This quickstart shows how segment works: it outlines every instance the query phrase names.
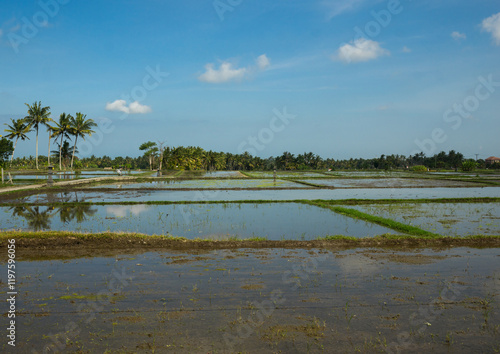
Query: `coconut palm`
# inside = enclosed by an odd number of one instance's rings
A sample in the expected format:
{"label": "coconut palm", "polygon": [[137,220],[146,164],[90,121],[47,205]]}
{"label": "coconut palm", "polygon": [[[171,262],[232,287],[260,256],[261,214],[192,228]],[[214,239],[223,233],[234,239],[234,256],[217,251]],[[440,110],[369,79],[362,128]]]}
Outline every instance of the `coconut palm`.
{"label": "coconut palm", "polygon": [[50,162],[51,152],[50,148],[51,144],[51,139],[56,137],[56,127],[51,125],[47,124],[47,132],[49,133],[48,146],[48,154],[47,159],[48,157],[48,166],[52,165],[51,164]]}
{"label": "coconut palm", "polygon": [[86,135],[92,136],[90,135],[95,132],[91,128],[98,125],[91,119],[86,119],[86,115],[80,113],[76,113],[76,117],[71,117],[71,129],[70,134],[75,136],[75,142],[73,150],[73,153],[71,161],[71,169],[73,166],[74,158],[77,142],[78,136],[85,140]]}
{"label": "coconut palm", "polygon": [[70,114],[62,113],[59,118],[59,121],[55,123],[53,136],[56,138],[60,137],[59,152],[59,169],[62,170],[62,155],[61,150],[63,146],[63,139],[66,138],[70,139],[69,135],[71,131],[71,119],[73,118]]}
{"label": "coconut palm", "polygon": [[11,163],[13,160],[15,149],[17,145],[18,139],[20,139],[24,141],[26,139],[30,140],[29,139],[26,134],[30,133],[31,132],[31,128],[25,123],[23,119],[19,119],[17,120],[11,119],[12,123],[12,125],[8,125],[7,123],[3,123],[9,127],[3,131],[10,133],[5,137],[11,140],[15,138],[14,150],[13,150],[11,158]]}
{"label": "coconut palm", "polygon": [[[73,146],[70,146],[69,141],[65,140],[62,145],[62,146],[58,143],[55,144],[59,147],[58,148],[57,150],[53,150],[52,153],[56,155],[60,154],[59,156],[61,157],[63,164],[65,167],[69,164],[71,157],[72,152],[74,148]],[[78,149],[75,149],[75,154],[79,152]]]}
{"label": "coconut palm", "polygon": [[42,107],[40,100],[38,103],[36,102],[31,105],[24,103],[28,108],[28,115],[24,118],[24,122],[31,128],[33,128],[36,132],[36,167],[38,170],[38,133],[40,125],[49,125],[47,124],[53,120],[50,117],[51,112],[50,112],[50,106]]}

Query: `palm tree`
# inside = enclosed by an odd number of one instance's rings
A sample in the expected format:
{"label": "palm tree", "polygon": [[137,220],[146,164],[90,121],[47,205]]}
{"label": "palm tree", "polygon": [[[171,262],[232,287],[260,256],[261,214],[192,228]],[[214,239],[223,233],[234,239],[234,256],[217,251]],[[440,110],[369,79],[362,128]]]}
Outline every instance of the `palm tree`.
{"label": "palm tree", "polygon": [[[69,142],[65,139],[62,145],[62,147],[60,144],[56,143],[58,147],[57,151],[56,149],[51,152],[56,155],[56,157],[59,153],[65,167],[69,164],[71,156],[71,153],[74,148],[73,146],[70,146]],[[75,154],[79,152],[78,149],[75,149]]]}
{"label": "palm tree", "polygon": [[59,118],[59,121],[55,123],[53,136],[56,138],[60,137],[59,152],[59,169],[62,170],[62,155],[61,150],[63,146],[63,138],[67,138],[70,139],[69,133],[71,132],[71,119],[74,119],[70,114],[62,113]]}
{"label": "palm tree", "polygon": [[26,124],[25,123],[23,119],[19,119],[17,120],[11,119],[12,123],[12,125],[8,125],[7,123],[3,123],[9,127],[3,131],[11,133],[5,136],[9,139],[13,139],[15,138],[14,150],[13,150],[11,158],[11,163],[13,160],[14,154],[17,143],[19,138],[24,141],[26,139],[30,140],[29,139],[26,134],[30,132],[31,128]]}
{"label": "palm tree", "polygon": [[56,137],[56,127],[51,125],[47,124],[47,132],[49,133],[48,146],[48,166],[52,165],[51,164],[50,161],[51,152],[50,148],[51,144],[51,139]]}
{"label": "palm tree", "polygon": [[28,108],[28,115],[24,118],[24,122],[28,125],[30,129],[33,128],[36,132],[36,167],[38,170],[38,133],[40,125],[47,125],[51,121],[50,114],[51,114],[49,106],[43,107],[42,108],[41,103],[39,100],[38,104],[36,101],[33,105],[25,104]]}
{"label": "palm tree", "polygon": [[75,142],[73,150],[73,153],[71,161],[71,168],[73,167],[73,163],[74,159],[75,151],[77,144],[77,140],[79,136],[85,140],[85,135],[90,135],[95,132],[91,128],[98,125],[91,119],[86,119],[86,115],[82,114],[83,113],[77,112],[75,118],[71,117],[71,129],[70,134],[75,135]]}

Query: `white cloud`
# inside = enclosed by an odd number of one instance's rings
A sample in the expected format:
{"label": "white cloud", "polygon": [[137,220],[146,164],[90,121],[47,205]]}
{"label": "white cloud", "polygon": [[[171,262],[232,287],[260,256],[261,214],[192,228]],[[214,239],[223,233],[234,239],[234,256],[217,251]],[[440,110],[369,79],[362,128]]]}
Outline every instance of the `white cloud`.
{"label": "white cloud", "polygon": [[142,105],[137,101],[130,103],[129,107],[130,113],[131,114],[144,114],[149,113],[152,111],[151,107],[144,105]]}
{"label": "white cloud", "polygon": [[257,61],[257,66],[258,64],[259,69],[263,70],[267,69],[270,65],[270,61],[266,55],[264,54],[260,56],[259,56],[256,61]]}
{"label": "white cloud", "polygon": [[223,62],[218,69],[214,69],[214,64],[210,63],[205,66],[206,72],[198,77],[200,81],[211,83],[220,83],[232,81],[236,81],[241,80],[244,76],[246,72],[245,68],[238,69],[234,69],[232,64],[228,62]]}
{"label": "white cloud", "polygon": [[364,38],[360,38],[347,44],[342,45],[339,49],[336,56],[334,58],[342,61],[347,63],[356,62],[363,62],[376,59],[381,56],[390,54],[390,52],[382,48],[378,42],[370,40]]}
{"label": "white cloud", "polygon": [[496,42],[497,45],[500,45],[500,13],[497,13],[483,20],[482,25],[482,29],[486,31],[491,33]]}
{"label": "white cloud", "polygon": [[465,33],[461,33],[457,31],[455,31],[451,33],[451,37],[456,41],[465,40],[467,37]]}
{"label": "white cloud", "polygon": [[404,46],[402,50],[404,53],[411,53],[412,51],[411,49],[405,46]]}
{"label": "white cloud", "polygon": [[366,0],[327,0],[322,3],[324,7],[328,10],[326,11],[328,20],[329,20],[345,12],[352,11],[361,5]]}
{"label": "white cloud", "polygon": [[256,58],[256,67],[251,66],[242,68],[235,68],[231,62],[224,61],[220,64],[219,68],[215,68],[213,63],[208,63],[205,67],[206,71],[198,77],[199,80],[205,82],[209,83],[216,84],[234,81],[240,81],[257,71],[262,71],[270,67],[270,59],[264,54]]}
{"label": "white cloud", "polygon": [[128,114],[146,114],[152,112],[151,107],[145,105],[141,105],[138,101],[133,102],[128,106],[126,100],[116,100],[111,103],[108,102],[105,109],[109,111],[119,111]]}

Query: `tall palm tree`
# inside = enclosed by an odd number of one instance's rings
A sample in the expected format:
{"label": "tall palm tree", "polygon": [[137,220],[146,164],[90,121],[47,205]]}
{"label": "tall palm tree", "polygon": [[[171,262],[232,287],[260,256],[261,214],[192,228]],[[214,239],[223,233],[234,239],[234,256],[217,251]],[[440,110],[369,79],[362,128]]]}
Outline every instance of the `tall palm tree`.
{"label": "tall palm tree", "polygon": [[7,123],[3,123],[9,127],[3,131],[10,133],[9,134],[5,136],[9,139],[13,139],[15,138],[14,150],[13,150],[11,158],[11,162],[13,161],[14,153],[17,145],[18,139],[20,139],[24,141],[26,139],[30,140],[29,139],[26,134],[30,132],[31,128],[25,123],[23,119],[19,119],[17,120],[11,119],[12,123],[12,125],[8,125]]}
{"label": "tall palm tree", "polygon": [[49,133],[48,146],[48,166],[52,165],[51,164],[50,162],[51,152],[50,148],[51,144],[51,139],[56,137],[56,127],[49,124],[47,124],[47,132]]}
{"label": "tall palm tree", "polygon": [[43,107],[42,108],[40,100],[38,103],[36,102],[31,105],[24,103],[28,108],[28,115],[24,119],[25,123],[31,128],[33,128],[36,132],[36,167],[38,170],[38,133],[40,125],[47,125],[51,121],[50,114],[51,114],[49,106]]}
{"label": "tall palm tree", "polygon": [[60,137],[59,152],[59,169],[62,170],[62,155],[61,150],[63,146],[63,139],[66,138],[70,139],[69,133],[71,132],[71,119],[73,118],[70,114],[62,113],[59,118],[59,121],[55,123],[53,136],[56,138]]}
{"label": "tall palm tree", "polygon": [[82,114],[83,113],[78,112],[74,118],[71,118],[71,130],[70,134],[75,136],[75,140],[71,162],[71,169],[73,166],[75,151],[77,145],[77,141],[78,137],[80,137],[85,140],[85,136],[87,135],[91,136],[94,132],[91,128],[98,125],[91,119],[86,119],[86,115]]}

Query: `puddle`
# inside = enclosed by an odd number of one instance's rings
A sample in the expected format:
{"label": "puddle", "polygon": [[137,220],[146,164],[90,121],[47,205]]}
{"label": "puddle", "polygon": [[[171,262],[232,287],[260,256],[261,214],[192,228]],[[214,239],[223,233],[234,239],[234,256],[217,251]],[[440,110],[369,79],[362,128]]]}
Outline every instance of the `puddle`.
{"label": "puddle", "polygon": [[[410,252],[377,249],[340,251],[312,250],[277,250],[273,249],[196,252],[191,253],[167,252],[122,255],[108,258],[86,258],[58,261],[17,261],[17,350],[23,352],[104,352],[113,348],[125,352],[279,352],[294,353],[317,352],[493,352],[498,350],[500,273],[497,248],[480,250],[462,248],[442,251],[422,250]],[[0,276],[2,283],[8,282],[3,271]],[[404,261],[424,258],[424,262]],[[1,346],[6,351],[7,345],[5,340]]]}
{"label": "puddle", "polygon": [[305,180],[303,181],[322,186],[349,188],[416,188],[449,187],[478,187],[483,185],[479,183],[464,182],[444,180],[428,179],[400,178],[364,178],[362,179],[315,179]]}
{"label": "puddle", "polygon": [[151,235],[156,234],[167,234],[189,238],[204,238],[225,240],[232,238],[244,239],[255,237],[265,237],[270,240],[309,240],[330,235],[343,235],[357,237],[373,236],[388,233],[397,234],[398,232],[381,226],[334,213],[326,209],[298,203],[278,203],[274,204],[199,204],[177,205],[116,205],[96,206],[84,205],[55,207],[45,206],[0,207],[0,230],[20,229],[37,231],[42,230],[63,230],[83,232],[87,233],[108,231],[119,232],[138,232]]}
{"label": "puddle", "polygon": [[388,204],[353,206],[349,206],[349,208],[357,209],[366,213],[392,219],[402,223],[416,226],[425,230],[443,235],[458,236],[477,235],[481,234],[488,235],[500,235],[500,203],[456,203],[452,204],[442,203],[404,203],[402,204]]}
{"label": "puddle", "polygon": [[92,188],[114,188],[118,189],[122,188],[137,189],[143,188],[150,189],[173,189],[177,188],[196,189],[213,189],[218,188],[223,189],[240,188],[244,189],[249,188],[314,188],[290,181],[280,180],[279,179],[275,181],[267,179],[242,179],[223,179],[217,180],[205,179],[201,180],[197,179],[193,180],[177,180],[171,179],[138,183],[119,183],[107,184],[94,187]]}

